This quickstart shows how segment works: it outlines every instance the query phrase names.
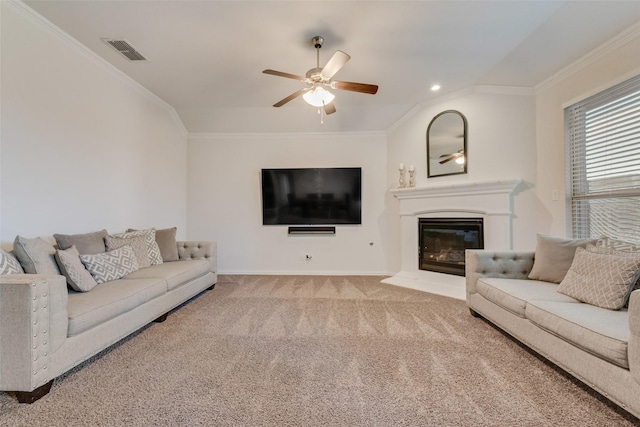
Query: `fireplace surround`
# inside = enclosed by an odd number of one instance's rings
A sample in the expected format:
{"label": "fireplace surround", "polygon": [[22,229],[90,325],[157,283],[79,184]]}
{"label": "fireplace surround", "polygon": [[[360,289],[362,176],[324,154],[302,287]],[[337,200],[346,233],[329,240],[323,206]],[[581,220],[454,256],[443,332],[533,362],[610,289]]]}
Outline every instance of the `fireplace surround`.
{"label": "fireplace surround", "polygon": [[400,271],[382,282],[425,291],[465,300],[465,290],[464,277],[440,272],[421,270],[419,266],[419,236],[417,230],[420,219],[429,218],[481,218],[483,222],[484,249],[499,251],[512,250],[512,233],[515,201],[514,192],[524,181],[518,179],[487,181],[463,182],[408,188],[391,189],[390,192],[399,202],[398,212],[399,216],[399,251]]}

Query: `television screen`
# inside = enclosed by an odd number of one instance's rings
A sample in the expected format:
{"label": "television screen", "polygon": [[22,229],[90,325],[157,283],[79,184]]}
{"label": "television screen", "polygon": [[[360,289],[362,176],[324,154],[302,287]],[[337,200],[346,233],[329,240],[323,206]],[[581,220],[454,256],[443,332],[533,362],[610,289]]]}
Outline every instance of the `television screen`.
{"label": "television screen", "polygon": [[296,225],[361,224],[361,168],[306,168],[302,169],[263,169],[261,174],[262,182],[262,197],[263,225]]}

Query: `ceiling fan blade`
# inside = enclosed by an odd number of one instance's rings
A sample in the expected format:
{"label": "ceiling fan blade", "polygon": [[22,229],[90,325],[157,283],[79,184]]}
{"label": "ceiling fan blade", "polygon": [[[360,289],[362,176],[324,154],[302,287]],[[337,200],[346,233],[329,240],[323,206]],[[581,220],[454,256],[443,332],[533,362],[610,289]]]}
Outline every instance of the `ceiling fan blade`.
{"label": "ceiling fan blade", "polygon": [[280,107],[287,103],[303,94],[307,89],[305,88],[291,94],[273,105],[275,107]]}
{"label": "ceiling fan blade", "polygon": [[378,89],[377,85],[368,84],[352,82],[340,81],[335,81],[331,83],[331,87],[336,89],[371,94],[376,94]]}
{"label": "ceiling fan blade", "polygon": [[262,71],[264,72],[262,73],[266,74],[283,77],[301,81],[305,81],[306,77],[296,75],[292,74],[269,69],[267,69]]}
{"label": "ceiling fan blade", "polygon": [[333,102],[332,103],[325,105],[324,104],[324,108],[325,114],[329,115],[334,113],[336,112],[336,108]]}
{"label": "ceiling fan blade", "polygon": [[321,76],[325,78],[329,79],[339,71],[346,63],[350,58],[350,56],[344,52],[337,50],[334,54],[324,67],[321,72]]}
{"label": "ceiling fan blade", "polygon": [[444,159],[439,161],[439,164],[443,164],[455,159],[458,157],[460,157],[456,154],[458,153],[450,155],[448,157]]}

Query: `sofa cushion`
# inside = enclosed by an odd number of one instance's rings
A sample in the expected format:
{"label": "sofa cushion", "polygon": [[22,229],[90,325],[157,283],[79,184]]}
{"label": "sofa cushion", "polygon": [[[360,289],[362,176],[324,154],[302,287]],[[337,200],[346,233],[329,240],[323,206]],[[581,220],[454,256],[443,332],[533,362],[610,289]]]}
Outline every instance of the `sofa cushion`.
{"label": "sofa cushion", "polygon": [[520,317],[526,317],[525,313],[526,307],[528,302],[534,300],[545,300],[572,303],[579,303],[577,300],[557,292],[557,285],[549,282],[523,279],[485,278],[479,278],[476,286],[478,293],[488,300]]}
{"label": "sofa cushion", "polygon": [[595,244],[598,239],[586,239],[576,240],[549,236],[538,234],[535,252],[534,264],[529,275],[529,279],[547,281],[555,283],[560,283],[563,279],[571,266],[575,253],[577,247],[584,247],[588,244]]}
{"label": "sofa cushion", "polygon": [[75,246],[72,246],[65,250],[57,250],[55,256],[62,274],[66,277],[68,286],[77,291],[85,292],[89,291],[97,285],[96,281],[82,263],[79,257],[79,253]]}
{"label": "sofa cushion", "polygon": [[608,309],[617,310],[624,306],[634,285],[638,279],[640,272],[640,254],[634,253],[619,252],[609,248],[599,248],[588,245],[587,249],[578,248],[573,262],[566,276],[558,288],[559,292],[589,304]]}
{"label": "sofa cushion", "polygon": [[171,290],[176,288],[183,284],[187,281],[203,275],[209,271],[209,262],[204,259],[196,259],[194,260],[188,260],[169,262],[141,269],[126,276],[127,279],[156,278],[161,278],[167,281],[167,290]]}
{"label": "sofa cushion", "polygon": [[57,243],[59,249],[65,250],[75,245],[80,254],[97,254],[106,252],[105,239],[108,233],[106,229],[98,231],[89,233],[72,235],[58,234],[53,235]]}
{"label": "sofa cushion", "polygon": [[19,261],[25,272],[29,274],[44,274],[61,275],[54,257],[55,249],[53,245],[47,241],[41,238],[27,238],[20,236],[16,236],[14,243],[14,253]]}
{"label": "sofa cushion", "polygon": [[629,369],[627,348],[630,334],[628,313],[626,309],[618,311],[612,311],[581,303],[570,303],[554,301],[530,301],[526,309],[526,316],[530,321],[543,329],[588,352],[623,368]]}
{"label": "sofa cushion", "polygon": [[68,330],[68,336],[74,336],[127,312],[167,292],[165,281],[158,279],[149,279],[129,280],[121,279],[97,285],[91,292],[81,293],[73,291],[69,292],[67,312],[69,317]]}
{"label": "sofa cushion", "polygon": [[81,261],[94,278],[98,284],[119,279],[128,274],[135,271],[139,268],[133,250],[130,246],[124,246],[122,247],[102,254],[88,255],[80,255]]}
{"label": "sofa cushion", "polygon": [[146,243],[146,239],[144,235],[131,236],[119,235],[110,235],[105,238],[107,249],[109,251],[123,247],[128,246],[132,248],[136,258],[137,262],[139,268],[144,268],[151,265]]}
{"label": "sofa cushion", "polygon": [[0,275],[11,274],[21,274],[25,272],[16,257],[11,253],[4,250],[0,249]]}

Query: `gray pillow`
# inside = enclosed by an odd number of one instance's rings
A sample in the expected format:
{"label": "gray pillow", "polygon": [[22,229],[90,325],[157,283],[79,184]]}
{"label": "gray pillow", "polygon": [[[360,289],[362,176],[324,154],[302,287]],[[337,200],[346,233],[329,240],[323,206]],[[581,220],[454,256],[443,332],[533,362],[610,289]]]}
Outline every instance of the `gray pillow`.
{"label": "gray pillow", "polygon": [[16,257],[12,254],[4,250],[0,249],[0,275],[11,274],[20,274],[25,272]]}
{"label": "gray pillow", "polygon": [[[177,261],[179,260],[179,257],[177,247],[176,234],[177,228],[175,227],[165,229],[156,229],[155,234],[155,240],[159,247],[162,258],[164,262]],[[127,230],[130,231],[137,231],[132,229]]]}
{"label": "gray pillow", "polygon": [[60,234],[54,234],[54,238],[55,238],[59,249],[65,250],[75,245],[80,254],[94,254],[106,252],[105,239],[108,233],[106,229],[90,233],[70,235]]}
{"label": "gray pillow", "polygon": [[67,278],[67,282],[70,287],[76,291],[85,292],[90,291],[98,284],[82,263],[79,257],[79,253],[75,246],[72,247],[65,250],[57,250],[55,256],[62,274]]}
{"label": "gray pillow", "polygon": [[14,243],[14,252],[25,272],[29,274],[46,274],[61,275],[54,257],[55,249],[53,245],[47,241],[41,238],[27,238],[20,236],[16,236]]}
{"label": "gray pillow", "polygon": [[529,279],[560,283],[564,278],[570,268],[575,254],[576,248],[581,247],[585,247],[589,244],[595,244],[598,239],[581,239],[579,240],[554,237],[546,235],[538,234],[533,267],[528,277]]}

